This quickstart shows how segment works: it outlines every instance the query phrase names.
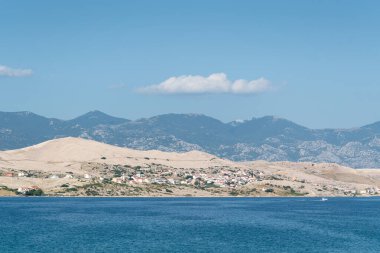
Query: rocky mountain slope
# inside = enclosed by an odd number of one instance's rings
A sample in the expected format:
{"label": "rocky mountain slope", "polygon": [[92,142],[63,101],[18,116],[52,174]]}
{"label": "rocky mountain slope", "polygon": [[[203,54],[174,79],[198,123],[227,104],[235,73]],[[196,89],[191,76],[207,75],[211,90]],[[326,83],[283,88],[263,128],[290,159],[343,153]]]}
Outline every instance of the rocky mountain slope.
{"label": "rocky mountain slope", "polygon": [[28,112],[0,112],[0,150],[16,149],[36,144],[48,140],[61,137],[81,137],[119,146],[143,150],[155,149],[165,151],[183,152],[193,150],[203,151],[224,158],[236,161],[261,160],[273,161],[326,162],[332,162],[356,168],[380,168],[380,122],[353,129],[309,129],[284,119],[269,116],[238,122],[225,123],[204,115],[194,114],[167,114],[134,121],[110,116],[98,111],[93,111],[74,119],[66,121],[52,118],[47,118]]}

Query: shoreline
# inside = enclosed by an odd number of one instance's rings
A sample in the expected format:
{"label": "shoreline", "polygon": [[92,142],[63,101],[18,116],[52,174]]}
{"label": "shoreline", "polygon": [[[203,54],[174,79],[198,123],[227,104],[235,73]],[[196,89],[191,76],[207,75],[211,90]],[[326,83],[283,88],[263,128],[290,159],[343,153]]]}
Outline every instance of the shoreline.
{"label": "shoreline", "polygon": [[350,196],[55,196],[51,195],[51,196],[47,195],[43,196],[20,196],[22,195],[9,196],[3,195],[5,196],[0,196],[0,198],[132,198],[130,199],[137,198],[155,198],[159,199],[166,198],[200,198],[204,199],[209,198],[228,198],[232,199],[249,198],[292,198],[296,199],[305,198],[315,199],[328,198],[380,198],[380,195],[372,195]]}

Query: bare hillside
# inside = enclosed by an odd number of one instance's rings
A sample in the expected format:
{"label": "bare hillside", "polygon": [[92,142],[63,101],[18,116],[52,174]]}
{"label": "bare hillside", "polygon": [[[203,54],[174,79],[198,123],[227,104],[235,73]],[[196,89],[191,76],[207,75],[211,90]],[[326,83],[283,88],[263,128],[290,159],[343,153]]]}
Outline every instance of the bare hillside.
{"label": "bare hillside", "polygon": [[70,137],[47,141],[27,148],[0,152],[0,183],[2,195],[26,191],[31,187],[42,189],[46,194],[55,195],[71,195],[138,196],[315,196],[337,196],[374,195],[378,194],[380,185],[380,170],[359,170],[333,164],[323,163],[267,162],[263,161],[245,162],[234,162],[216,157],[207,153],[196,151],[181,153],[156,151],[158,150],[142,151],[118,147],[94,141]]}

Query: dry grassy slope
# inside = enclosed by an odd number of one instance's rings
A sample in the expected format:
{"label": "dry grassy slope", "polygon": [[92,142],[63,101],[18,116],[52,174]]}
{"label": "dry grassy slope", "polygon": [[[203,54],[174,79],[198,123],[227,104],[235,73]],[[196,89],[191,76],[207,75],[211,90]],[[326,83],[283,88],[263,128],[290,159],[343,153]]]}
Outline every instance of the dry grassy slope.
{"label": "dry grassy slope", "polygon": [[339,182],[358,184],[366,184],[380,187],[380,169],[354,169],[336,164],[328,163],[316,163],[318,164],[310,163],[284,162],[273,162],[257,161],[255,162],[244,163],[249,166],[265,168],[265,172],[273,174],[280,174],[285,175],[291,178],[303,179],[309,182],[319,183],[332,182],[340,183]]}

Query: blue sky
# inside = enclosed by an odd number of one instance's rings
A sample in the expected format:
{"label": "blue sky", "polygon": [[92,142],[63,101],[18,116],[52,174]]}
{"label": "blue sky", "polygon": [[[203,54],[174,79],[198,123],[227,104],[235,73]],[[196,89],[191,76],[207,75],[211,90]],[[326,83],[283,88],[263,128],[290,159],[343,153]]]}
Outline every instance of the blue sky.
{"label": "blue sky", "polygon": [[[91,110],[97,109],[112,115],[133,119],[167,113],[202,113],[226,121],[270,115],[283,117],[312,128],[339,127],[345,128],[359,126],[380,120],[380,31],[380,1],[332,0],[245,1],[241,0],[143,1],[68,0],[62,1],[25,1],[0,0],[0,111],[31,111],[46,116],[69,119]],[[218,77],[210,81],[210,75]]]}

